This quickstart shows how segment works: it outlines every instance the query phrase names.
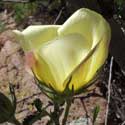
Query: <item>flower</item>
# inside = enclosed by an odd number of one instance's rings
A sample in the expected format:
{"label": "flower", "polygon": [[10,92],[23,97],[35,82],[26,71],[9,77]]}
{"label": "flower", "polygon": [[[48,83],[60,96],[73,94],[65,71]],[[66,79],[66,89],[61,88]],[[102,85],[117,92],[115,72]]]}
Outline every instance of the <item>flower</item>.
{"label": "flower", "polygon": [[36,58],[32,66],[33,71],[37,78],[41,81],[47,86],[54,89],[56,92],[63,93],[67,86],[69,90],[73,89],[75,93],[76,92],[88,85],[89,85],[91,80],[97,75],[97,71],[101,68],[105,61],[107,57],[108,53],[108,48],[111,34],[110,27],[106,20],[99,14],[89,9],[83,8],[77,10],[74,14],[61,25],[46,25],[30,26],[21,32],[15,29],[14,32],[17,36],[17,37],[21,44],[25,52],[25,53],[32,52],[33,58],[31,59]]}

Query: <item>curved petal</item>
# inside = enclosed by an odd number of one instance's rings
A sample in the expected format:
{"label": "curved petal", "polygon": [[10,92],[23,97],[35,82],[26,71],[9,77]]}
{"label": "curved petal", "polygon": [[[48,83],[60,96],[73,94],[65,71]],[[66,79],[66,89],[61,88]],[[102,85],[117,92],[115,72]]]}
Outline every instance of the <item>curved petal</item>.
{"label": "curved petal", "polygon": [[[104,63],[108,55],[109,44],[111,36],[111,32],[109,24],[105,22],[105,25],[104,23],[101,25],[100,25],[99,29],[94,29],[99,31],[96,31],[96,35],[94,35],[94,39],[96,40],[98,36],[102,36],[101,42],[98,48],[97,47],[97,51],[93,54],[90,65],[87,77],[87,79],[91,79],[91,75],[92,77],[96,71],[99,70],[99,69]],[[102,35],[100,34],[103,33]]]}
{"label": "curved petal", "polygon": [[21,40],[20,43],[21,41],[21,46],[23,47],[24,51],[27,51],[38,48],[40,46],[44,43],[49,41],[55,38],[56,36],[57,38],[57,29],[61,26],[57,25],[38,25],[34,26],[30,26],[23,31],[24,32],[14,31]]}
{"label": "curved petal", "polygon": [[71,91],[72,91],[73,88],[73,91],[77,92],[77,91],[87,85],[89,81],[91,81],[95,74],[95,72],[92,77],[91,75],[91,79],[87,79],[88,73],[89,71],[92,58],[95,53],[100,45],[100,41],[101,42],[100,40],[98,43],[93,49],[89,50],[89,52],[85,58],[81,61],[79,65],[78,64],[76,68],[75,66],[75,69],[70,73],[66,79],[65,78],[64,84],[67,84],[68,79],[72,78],[69,84],[69,86],[68,86]]}
{"label": "curved petal", "polygon": [[[93,42],[95,42],[94,37],[93,39],[94,35],[98,35],[95,33],[94,32],[97,27],[98,29],[99,24],[104,21],[104,18],[99,14],[91,10],[85,8],[81,8],[83,9],[80,9],[73,14],[58,30],[58,34],[61,36],[62,36],[73,33],[78,33],[82,35],[86,38],[88,43],[90,46],[91,47],[93,46]],[[102,36],[98,36],[96,40],[97,41],[99,41]]]}
{"label": "curved petal", "polygon": [[72,79],[69,85],[70,90],[72,90],[72,85],[74,89],[74,91],[77,91],[83,87],[89,84],[89,82],[93,79],[97,72],[101,67],[104,63],[107,57],[108,53],[108,49],[110,38],[110,34],[111,34],[109,25],[107,23],[107,27],[105,24],[106,27],[103,27],[102,28],[103,31],[103,28],[105,28],[104,31],[105,29],[104,35],[103,33],[103,37],[98,43],[97,41],[98,45],[97,43],[96,46],[91,50],[95,50],[94,51],[90,51],[90,54],[88,54],[88,58],[85,59],[87,60],[83,60],[83,62],[76,68],[74,72],[67,77],[68,80],[72,75]]}
{"label": "curved petal", "polygon": [[[72,85],[73,87],[75,92],[76,92],[85,86],[89,84],[89,83],[94,77],[97,73],[98,71],[104,63],[107,57],[107,55],[108,49],[104,49],[105,45],[104,47],[104,44],[101,44],[104,42],[101,42],[97,45],[99,46],[96,46],[95,50],[91,51],[90,50],[90,55],[84,60],[83,61],[70,76],[66,78],[69,79],[72,75],[72,79],[69,85],[69,89],[72,90]],[[100,50],[102,51],[99,51]]]}
{"label": "curved petal", "polygon": [[50,84],[56,91],[61,92],[65,90],[66,85],[63,84],[68,75],[73,71],[76,66],[80,64],[82,60],[86,57],[89,52],[89,48],[87,43],[83,37],[84,36],[82,36],[78,34],[71,34],[64,37],[56,39],[42,46],[38,52],[36,53],[38,54],[37,59],[39,63],[40,63],[38,67],[36,66],[35,72],[40,80],[41,80],[40,77],[46,83]]}
{"label": "curved petal", "polygon": [[[85,60],[83,60],[82,64],[81,64],[70,74],[69,75],[65,81],[64,83],[65,85],[67,80],[72,76],[72,79],[69,85],[70,90],[72,89],[72,85],[75,91],[76,91],[90,82],[95,75],[96,73],[99,69],[104,63],[107,57],[108,51],[108,47],[111,33],[109,25],[103,17],[97,13],[88,9],[82,8],[74,13],[62,26],[62,27],[58,29],[58,32],[60,36],[64,36],[68,34],[74,33],[78,33],[82,35],[87,39],[86,41],[89,46],[91,49],[91,51],[89,52],[91,56],[87,56],[89,57]],[[96,48],[96,50],[93,49]],[[91,54],[92,52],[92,56]],[[96,47],[97,46],[99,47]],[[92,51],[93,50],[95,51]]]}

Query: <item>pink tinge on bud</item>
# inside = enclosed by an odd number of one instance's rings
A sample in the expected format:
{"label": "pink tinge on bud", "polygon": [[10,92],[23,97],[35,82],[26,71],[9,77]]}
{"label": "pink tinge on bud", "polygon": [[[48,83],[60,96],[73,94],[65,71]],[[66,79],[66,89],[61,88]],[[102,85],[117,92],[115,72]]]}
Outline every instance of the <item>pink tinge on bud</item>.
{"label": "pink tinge on bud", "polygon": [[30,51],[26,53],[25,56],[25,65],[29,67],[30,68],[34,67],[32,66],[35,65],[36,61],[35,57],[32,51]]}
{"label": "pink tinge on bud", "polygon": [[25,55],[25,67],[26,71],[30,73],[32,75],[33,75],[32,70],[31,70],[35,64],[36,62],[35,55],[34,57],[33,51],[28,51],[30,52],[26,52]]}

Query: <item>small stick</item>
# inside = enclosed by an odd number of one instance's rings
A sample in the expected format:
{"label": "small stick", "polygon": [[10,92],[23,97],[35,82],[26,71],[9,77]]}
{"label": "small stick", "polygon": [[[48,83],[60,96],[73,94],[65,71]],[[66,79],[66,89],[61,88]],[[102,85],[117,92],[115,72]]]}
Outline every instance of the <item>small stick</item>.
{"label": "small stick", "polygon": [[57,19],[55,19],[53,24],[56,24],[59,19],[60,18],[64,8],[63,6],[62,8],[59,12],[56,18]]}
{"label": "small stick", "polygon": [[108,117],[109,107],[111,96],[111,87],[112,73],[113,63],[114,57],[111,57],[110,65],[109,74],[108,87],[108,100],[106,110],[105,123],[105,125],[107,125],[108,121]]}
{"label": "small stick", "polygon": [[120,125],[125,125],[125,120],[124,122]]}
{"label": "small stick", "polygon": [[16,102],[19,103],[20,103],[32,98],[32,97],[37,96],[42,94],[42,92],[37,92],[39,93],[34,93],[33,95],[29,96],[18,101]]}
{"label": "small stick", "polygon": [[91,92],[93,93],[89,93],[85,96],[81,95],[83,96],[74,96],[74,99],[87,99],[91,97],[99,97],[103,98],[104,97],[100,94],[96,93]]}
{"label": "small stick", "polygon": [[80,99],[80,100],[85,111],[85,113],[87,120],[87,125],[89,125],[89,121],[88,120],[89,116],[88,111],[86,107],[85,103],[83,99]]}

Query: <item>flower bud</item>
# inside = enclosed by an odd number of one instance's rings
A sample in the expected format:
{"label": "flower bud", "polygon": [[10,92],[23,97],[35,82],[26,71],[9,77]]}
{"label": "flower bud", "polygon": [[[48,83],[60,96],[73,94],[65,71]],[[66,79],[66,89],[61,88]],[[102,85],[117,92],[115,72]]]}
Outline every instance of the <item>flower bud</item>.
{"label": "flower bud", "polygon": [[86,8],[82,8],[78,10],[61,25],[48,25],[30,26],[21,32],[17,30],[14,31],[21,45],[25,52],[32,51],[34,56],[31,62],[35,59],[35,63],[33,63],[32,68],[34,73],[39,80],[46,86],[51,89],[51,88],[57,92],[62,94],[65,90],[72,91],[76,93],[90,84],[97,75],[98,72],[104,64],[106,59],[108,55],[108,48],[111,34],[110,27],[107,21],[98,13]]}

